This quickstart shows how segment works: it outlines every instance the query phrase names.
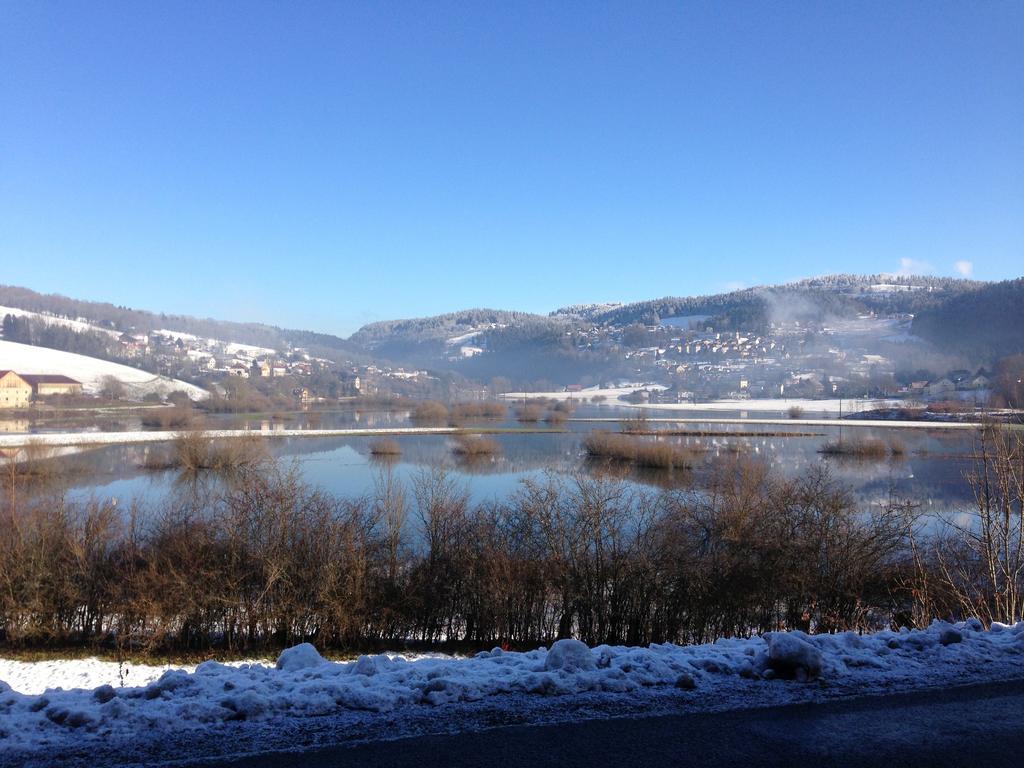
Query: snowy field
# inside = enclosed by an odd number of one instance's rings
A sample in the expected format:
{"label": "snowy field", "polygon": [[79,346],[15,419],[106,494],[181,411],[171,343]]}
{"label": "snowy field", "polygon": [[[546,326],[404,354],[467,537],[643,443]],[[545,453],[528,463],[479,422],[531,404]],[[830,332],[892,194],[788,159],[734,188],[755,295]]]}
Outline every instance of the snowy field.
{"label": "snowy field", "polygon": [[[183,433],[175,431],[121,431],[117,432],[82,431],[78,432],[44,433],[18,433],[0,434],[0,448],[24,447],[29,444],[55,446],[127,445],[171,441]],[[430,434],[453,434],[461,430],[454,427],[396,427],[390,428],[295,429],[202,430],[201,435],[210,438],[239,438],[252,436],[282,438],[305,437],[313,438],[338,437],[423,435]]]}
{"label": "snowy field", "polygon": [[192,400],[205,399],[209,394],[203,389],[185,382],[157,375],[124,365],[64,351],[0,340],[0,369],[8,369],[27,374],[56,374],[65,375],[82,382],[85,392],[97,392],[101,388],[103,379],[110,375],[122,382],[131,396],[140,398],[146,394],[153,393],[164,395],[177,390],[185,391]]}
{"label": "snowy field", "polygon": [[[832,697],[1024,677],[1024,623],[984,630],[977,620],[953,625],[938,621],[926,630],[809,636],[799,632],[775,633],[749,639],[729,639],[702,646],[594,647],[569,639],[527,653],[488,651],[471,658],[434,657],[413,659],[388,655],[366,656],[345,664],[325,661],[310,644],[286,649],[275,663],[227,665],[207,661],[194,669],[133,668],[124,688],[111,678],[109,670],[82,662],[46,662],[35,672],[5,661],[0,668],[15,684],[0,683],[0,763],[30,764],[39,751],[109,749],[174,738],[189,743],[216,735],[218,743],[230,743],[256,727],[264,733],[291,731],[304,721],[326,718],[336,739],[345,740],[345,724],[363,734],[376,722],[392,739],[403,733],[402,722],[458,720],[497,703],[521,713],[544,710],[547,718],[578,710],[578,701],[626,702],[638,712],[651,713],[662,700],[687,701],[687,708],[712,710],[822,699]],[[39,690],[57,679],[76,688]]]}
{"label": "snowy field", "polygon": [[830,399],[772,398],[735,400],[729,399],[698,403],[632,403],[619,399],[642,389],[655,390],[667,389],[662,385],[647,385],[635,384],[612,388],[590,388],[575,392],[554,391],[550,392],[519,392],[502,394],[502,398],[513,401],[534,398],[545,398],[559,400],[593,401],[594,397],[604,398],[603,404],[607,405],[669,411],[740,411],[770,413],[782,413],[795,406],[812,413],[844,414],[881,408],[898,407],[907,404],[902,401],[879,399]]}

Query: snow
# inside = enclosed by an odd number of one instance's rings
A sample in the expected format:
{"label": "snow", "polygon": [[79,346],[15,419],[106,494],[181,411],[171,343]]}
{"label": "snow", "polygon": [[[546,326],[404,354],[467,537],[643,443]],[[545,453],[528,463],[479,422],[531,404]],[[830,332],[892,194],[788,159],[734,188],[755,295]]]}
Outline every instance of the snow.
{"label": "snow", "polygon": [[165,329],[153,330],[153,334],[176,341],[180,340],[184,343],[192,343],[204,345],[207,353],[216,348],[223,349],[225,354],[233,356],[237,355],[254,358],[262,356],[268,356],[277,354],[275,349],[236,342],[231,342],[213,338],[201,338],[193,334]]}
{"label": "snow", "polygon": [[[168,431],[121,431],[107,432],[93,431],[38,433],[18,433],[0,434],[0,448],[22,447],[29,444],[53,446],[85,446],[111,444],[123,445],[171,441],[183,432]],[[453,427],[398,427],[392,428],[295,429],[203,430],[202,436],[212,438],[235,438],[256,436],[279,438],[308,437],[313,438],[365,436],[395,436],[406,435],[451,434],[460,431]]]}
{"label": "snow", "polygon": [[[54,662],[41,662],[38,673],[15,662],[0,662],[0,730],[0,754],[86,744],[90,738],[111,745],[152,733],[215,729],[240,721],[284,724],[283,720],[358,711],[388,713],[389,723],[404,716],[417,717],[426,709],[450,705],[481,706],[499,696],[515,696],[526,702],[541,697],[573,697],[594,694],[656,697],[663,690],[710,701],[731,697],[748,702],[762,690],[779,702],[805,700],[839,689],[861,692],[897,684],[920,687],[1018,677],[1024,672],[1024,623],[984,630],[976,620],[953,625],[938,621],[926,629],[825,635],[775,632],[761,637],[723,639],[708,645],[653,644],[647,647],[594,646],[568,639],[528,652],[483,651],[472,658],[435,657],[412,659],[389,655],[362,656],[355,662],[328,662],[308,643],[284,651],[275,664],[243,663],[233,666],[207,660],[194,669],[167,669],[154,679],[129,676],[129,686],[89,672],[71,681],[72,689],[38,685]],[[828,685],[807,686],[816,677]]]}
{"label": "snow", "polygon": [[556,391],[548,392],[511,392],[500,395],[503,399],[510,400],[538,399],[542,398],[558,400],[574,400],[591,399],[596,396],[605,398],[604,404],[625,407],[632,404],[617,399],[642,389],[655,390],[663,390],[668,387],[658,384],[631,384],[614,387],[594,387],[583,389],[577,392]]}
{"label": "snow", "polygon": [[[167,671],[181,669],[182,665],[160,664],[137,664],[129,661],[121,665],[114,661],[107,661],[94,658],[72,659],[57,659],[29,662],[0,658],[0,679],[19,693],[38,695],[49,689],[95,689],[104,686],[119,687],[123,684],[131,686],[144,686],[158,679]],[[190,672],[194,672],[196,665],[183,667]],[[253,663],[257,660],[233,664]]]}
{"label": "snow", "polygon": [[782,413],[795,405],[807,412],[837,414],[849,414],[873,409],[897,407],[906,403],[901,401],[877,399],[817,399],[795,398],[727,399],[696,403],[632,403],[618,399],[644,389],[652,391],[666,389],[664,385],[646,384],[602,388],[594,387],[575,392],[554,391],[550,392],[519,392],[502,394],[502,398],[513,401],[534,398],[591,400],[596,396],[604,398],[603,404],[618,407],[629,407],[653,410],[680,411],[736,411]]}
{"label": "snow", "polygon": [[809,637],[800,632],[775,632],[766,635],[767,653],[761,664],[765,672],[769,670],[777,676],[805,680],[817,678],[821,673],[823,660],[821,651],[811,643]]}
{"label": "snow", "polygon": [[555,642],[545,658],[544,669],[549,670],[586,671],[595,669],[595,663],[588,647],[579,640],[571,639],[562,639]]}
{"label": "snow", "polygon": [[448,346],[454,346],[461,345],[470,340],[480,335],[484,331],[478,330],[475,330],[456,336],[448,338],[444,343]]}
{"label": "snow", "polygon": [[292,672],[314,667],[326,663],[324,659],[311,643],[303,643],[287,649],[280,654],[276,664],[276,669]]}
{"label": "snow", "polygon": [[112,376],[123,383],[130,396],[139,398],[148,393],[166,394],[178,390],[184,391],[194,400],[204,399],[209,394],[199,387],[180,381],[116,363],[60,350],[0,340],[0,369],[8,369],[27,374],[58,374],[67,376],[82,382],[84,391],[95,392],[99,390],[105,377]]}
{"label": "snow", "polygon": [[65,327],[78,333],[85,332],[97,332],[115,338],[119,338],[121,333],[80,320],[76,320],[58,316],[45,314],[6,306],[0,306],[0,319],[9,314],[16,317],[27,318],[40,321],[48,325]]}

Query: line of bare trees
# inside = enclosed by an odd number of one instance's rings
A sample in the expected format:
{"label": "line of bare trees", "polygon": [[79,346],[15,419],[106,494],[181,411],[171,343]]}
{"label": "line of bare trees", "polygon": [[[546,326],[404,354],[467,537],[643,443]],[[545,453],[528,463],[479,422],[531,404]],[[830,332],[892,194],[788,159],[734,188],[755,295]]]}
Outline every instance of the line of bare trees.
{"label": "line of bare trees", "polygon": [[787,481],[760,464],[736,457],[718,465],[700,488],[681,492],[639,492],[634,486],[581,476],[528,482],[503,502],[473,505],[465,488],[444,470],[424,471],[408,486],[383,466],[374,495],[344,500],[309,486],[289,466],[244,473],[230,482],[184,488],[157,511],[8,496],[0,520],[0,641],[9,645],[117,643],[153,650],[261,650],[309,640],[331,648],[400,647],[403,643],[530,646],[573,635],[589,643],[699,642],[783,628],[823,631],[871,629],[895,620],[925,622],[936,616],[981,615],[986,621],[1020,619],[1022,596],[1021,438],[997,429],[982,439],[977,472],[969,479],[978,491],[978,515],[925,535],[910,504],[896,502],[864,510],[821,469]]}

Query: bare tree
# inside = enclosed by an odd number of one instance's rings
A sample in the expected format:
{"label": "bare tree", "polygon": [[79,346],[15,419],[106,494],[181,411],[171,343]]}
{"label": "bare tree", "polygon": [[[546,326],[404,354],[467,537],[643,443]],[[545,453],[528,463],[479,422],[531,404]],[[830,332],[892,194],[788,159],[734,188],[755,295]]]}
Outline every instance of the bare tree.
{"label": "bare tree", "polygon": [[1024,618],[1024,504],[1024,435],[1019,430],[997,425],[988,425],[981,430],[976,441],[973,468],[966,474],[975,498],[973,508],[941,520],[943,528],[932,543],[929,561],[937,571],[938,579],[928,596],[929,600],[968,616],[977,616],[987,623],[995,621],[1012,623]]}

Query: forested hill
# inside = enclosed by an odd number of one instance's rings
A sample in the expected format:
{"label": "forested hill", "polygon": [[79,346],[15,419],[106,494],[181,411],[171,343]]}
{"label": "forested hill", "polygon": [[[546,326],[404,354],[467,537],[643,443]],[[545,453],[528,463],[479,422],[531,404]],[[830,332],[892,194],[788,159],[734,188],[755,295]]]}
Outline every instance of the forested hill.
{"label": "forested hill", "polygon": [[1015,280],[983,285],[974,290],[953,296],[942,302],[921,310],[914,318],[912,329],[914,334],[946,349],[967,354],[982,362],[1024,353],[1024,277]]}
{"label": "forested hill", "polygon": [[425,343],[441,341],[483,328],[497,328],[538,320],[540,316],[525,312],[485,309],[471,309],[429,317],[376,322],[363,327],[350,337],[351,341],[367,348],[375,348],[385,342],[400,338],[412,343]]}
{"label": "forested hill", "polygon": [[[840,274],[807,279],[779,286],[760,286],[708,296],[669,297],[617,306],[579,314],[596,323],[610,325],[626,325],[632,323],[651,325],[675,317],[708,316],[715,319],[717,327],[741,327],[752,329],[764,326],[772,319],[820,321],[830,317],[851,317],[866,311],[915,313],[961,293],[975,290],[985,284],[969,280],[929,276],[859,275]],[[573,307],[552,314],[576,315]]]}
{"label": "forested hill", "polygon": [[73,319],[83,319],[94,325],[117,331],[149,332],[160,329],[192,334],[196,336],[277,349],[295,346],[327,353],[339,353],[347,356],[358,355],[359,349],[338,336],[308,331],[286,329],[259,323],[244,323],[153,312],[105,303],[75,299],[55,294],[44,294],[22,287],[0,285],[0,306],[9,306],[29,311]]}

